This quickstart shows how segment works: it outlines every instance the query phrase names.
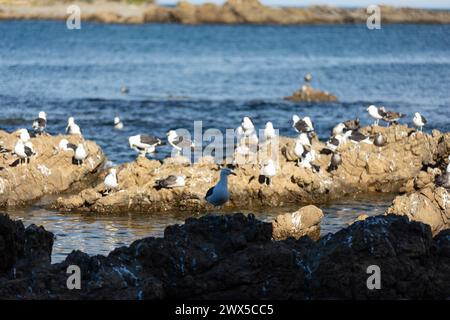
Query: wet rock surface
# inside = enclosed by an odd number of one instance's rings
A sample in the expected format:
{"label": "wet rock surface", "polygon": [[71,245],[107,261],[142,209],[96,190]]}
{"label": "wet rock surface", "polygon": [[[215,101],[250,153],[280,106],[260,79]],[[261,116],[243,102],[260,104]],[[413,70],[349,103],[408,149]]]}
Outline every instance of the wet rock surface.
{"label": "wet rock surface", "polygon": [[[187,219],[184,225],[176,225],[167,227],[163,238],[148,238],[136,241],[128,247],[117,248],[107,256],[89,256],[79,251],[73,251],[62,263],[50,265],[44,261],[34,268],[33,274],[20,273],[14,277],[8,269],[13,268],[15,263],[24,257],[24,233],[23,226],[0,216],[0,238],[8,248],[16,245],[20,250],[8,252],[9,261],[0,276],[0,298],[5,299],[62,299],[149,299],[172,298],[199,299],[379,299],[444,299],[450,296],[450,233],[446,229],[433,238],[429,226],[395,215],[371,217],[357,222],[333,235],[328,235],[316,243],[307,237],[274,242],[271,224],[256,220],[253,215],[208,216],[198,219]],[[372,265],[380,266],[381,273],[381,290],[369,290],[366,285],[367,268]],[[68,290],[66,284],[68,276],[66,272],[69,265],[78,265],[81,271],[81,290]],[[41,247],[45,251],[48,245],[43,242]]]}
{"label": "wet rock surface", "polygon": [[431,226],[433,234],[436,234],[441,231],[450,228],[450,196],[447,190],[441,187],[437,187],[431,186],[418,191],[396,197],[391,206],[386,213],[407,216],[409,219],[425,223]]}
{"label": "wet rock surface", "polygon": [[[15,145],[18,139],[18,133],[8,133],[4,131],[0,131],[0,146],[10,151],[0,154],[0,207],[23,205],[40,198],[45,195],[56,194],[70,189],[74,184],[79,183],[80,187],[84,184],[80,182],[95,178],[95,174],[105,161],[105,157],[102,151],[95,142],[83,140],[80,136],[56,136],[44,135],[36,137],[32,137],[30,141],[36,154],[30,158],[30,163],[19,164],[19,158],[13,153]],[[88,155],[83,165],[78,166],[73,163],[74,151],[61,151],[57,150],[59,142],[64,138],[68,139],[73,144],[83,143]]]}
{"label": "wet rock surface", "polygon": [[[95,0],[97,1],[81,2],[76,3],[81,7],[84,21],[93,21],[105,23],[125,23],[129,24],[150,23],[214,24],[341,24],[366,23],[367,17],[366,8],[351,9],[328,6],[314,6],[302,8],[294,7],[281,8],[264,6],[257,0],[228,0],[221,6],[209,3],[194,6],[187,1],[181,1],[174,7],[168,7],[149,4],[136,4],[130,5],[125,2]],[[18,1],[15,5],[10,3],[0,4],[0,19],[54,19],[65,20],[67,17],[65,4],[57,1],[37,0],[39,1]],[[450,12],[443,10],[426,10],[407,8],[399,8],[388,6],[380,6],[383,23],[450,23]]]}
{"label": "wet rock surface", "polygon": [[[224,210],[238,210],[244,202],[248,207],[279,206],[290,204],[318,204],[351,195],[365,194],[381,192],[390,193],[404,192],[406,184],[416,178],[425,166],[436,166],[439,158],[437,145],[442,144],[443,134],[434,130],[432,135],[416,131],[404,125],[393,125],[389,127],[374,126],[363,128],[362,132],[372,137],[379,133],[383,134],[387,141],[386,146],[378,147],[372,144],[348,142],[340,146],[338,150],[342,158],[342,164],[335,170],[328,173],[331,155],[319,154],[325,145],[314,137],[312,141],[312,149],[317,153],[317,159],[312,163],[320,167],[320,172],[314,172],[309,168],[304,168],[297,165],[297,159],[294,153],[295,139],[280,137],[279,142],[278,162],[279,166],[270,186],[261,183],[259,178],[261,170],[260,162],[239,165],[235,170],[236,175],[229,178],[230,201],[225,205]],[[219,166],[204,158],[190,166],[184,157],[166,159],[163,163],[140,157],[134,162],[122,165],[116,169],[120,190],[105,196],[102,192],[104,190],[103,179],[107,172],[102,172],[95,187],[86,189],[76,195],[60,197],[53,205],[54,208],[67,211],[75,210],[99,212],[126,212],[131,210],[148,212],[173,210],[180,211],[203,212],[214,208],[203,199],[207,190],[217,182],[219,177]],[[154,187],[156,181],[171,175],[186,175],[186,186],[172,189],[158,189]]]}
{"label": "wet rock surface", "polygon": [[337,101],[337,97],[329,92],[317,90],[308,85],[303,85],[300,89],[293,93],[291,96],[285,97],[285,100],[300,102],[333,102]]}

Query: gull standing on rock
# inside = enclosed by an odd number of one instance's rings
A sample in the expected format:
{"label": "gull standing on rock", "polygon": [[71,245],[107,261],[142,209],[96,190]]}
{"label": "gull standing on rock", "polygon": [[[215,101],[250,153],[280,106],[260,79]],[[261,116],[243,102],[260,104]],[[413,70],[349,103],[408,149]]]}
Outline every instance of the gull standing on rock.
{"label": "gull standing on rock", "polygon": [[413,119],[413,124],[417,127],[419,127],[419,129],[422,133],[423,128],[427,123],[427,122],[426,118],[421,115],[420,113],[416,112]]}
{"label": "gull standing on rock", "polygon": [[380,133],[378,133],[375,137],[373,142],[375,146],[380,147],[381,147],[385,146],[387,142],[385,137]]}
{"label": "gull standing on rock", "polygon": [[153,136],[140,134],[133,136],[129,137],[129,146],[136,151],[139,152],[139,156],[141,156],[145,157],[147,153],[151,153],[155,152],[157,146],[162,144],[162,140],[158,138]]}
{"label": "gull standing on rock", "polygon": [[104,181],[105,189],[105,195],[110,193],[113,190],[117,190],[118,188],[119,187],[115,168],[111,168],[109,171],[109,174],[105,177]]}
{"label": "gull standing on rock", "polygon": [[330,162],[330,164],[327,170],[329,172],[333,172],[331,171],[337,170],[338,166],[342,163],[342,159],[340,154],[338,153],[333,153]]}
{"label": "gull standing on rock", "polygon": [[38,115],[38,118],[33,121],[32,127],[35,133],[38,134],[42,134],[45,130],[47,122],[47,116],[45,112],[44,111],[40,111]]}
{"label": "gull standing on rock", "polygon": [[391,123],[397,123],[397,121],[401,118],[405,117],[405,114],[404,114],[397,112],[389,111],[385,110],[384,106],[383,106],[379,108],[379,112],[382,116],[383,117],[382,120],[386,122],[388,127]]}
{"label": "gull standing on rock", "polygon": [[267,185],[271,185],[271,181],[272,179],[276,174],[277,173],[276,166],[273,160],[271,159],[270,159],[262,166],[261,170],[261,174],[264,178],[264,183]]}
{"label": "gull standing on rock", "polygon": [[305,117],[302,119],[297,115],[296,114],[292,116],[293,126],[294,129],[299,133],[308,133],[314,131],[313,123],[309,117]]}
{"label": "gull standing on rock", "polygon": [[227,168],[223,168],[220,173],[220,179],[218,183],[213,187],[208,190],[204,199],[215,206],[222,206],[228,201],[230,197],[228,189],[228,175],[236,175],[231,169]]}
{"label": "gull standing on rock", "polygon": [[122,121],[121,120],[117,115],[114,119],[114,128],[117,130],[122,130],[124,126]]}
{"label": "gull standing on rock", "polygon": [[31,142],[24,143],[24,142],[20,137],[16,144],[14,149],[14,153],[19,157],[19,163],[22,164],[22,160],[25,160],[25,163],[28,163],[31,156],[35,155]]}
{"label": "gull standing on rock", "polygon": [[383,119],[383,117],[380,113],[378,108],[374,105],[370,105],[367,109],[368,112],[371,118],[375,119],[374,125],[378,125],[379,124],[379,120]]}
{"label": "gull standing on rock", "polygon": [[87,156],[87,153],[85,149],[83,144],[79,143],[81,144],[78,144],[76,150],[75,148],[74,160],[75,160],[77,165],[82,165]]}
{"label": "gull standing on rock", "polygon": [[74,117],[69,117],[68,119],[68,123],[66,129],[66,133],[70,135],[82,135],[80,128],[75,122],[75,121]]}
{"label": "gull standing on rock", "polygon": [[264,131],[264,135],[265,141],[269,141],[277,137],[276,136],[275,130],[273,126],[272,121],[271,123],[270,121],[266,123]]}

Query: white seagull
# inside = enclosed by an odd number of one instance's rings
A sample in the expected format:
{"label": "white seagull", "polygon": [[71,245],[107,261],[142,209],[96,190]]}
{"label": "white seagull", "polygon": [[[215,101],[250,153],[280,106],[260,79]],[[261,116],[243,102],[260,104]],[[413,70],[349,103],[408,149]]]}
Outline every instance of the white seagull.
{"label": "white seagull", "polygon": [[104,181],[105,189],[105,194],[108,194],[112,191],[110,190],[115,190],[119,187],[117,178],[116,174],[116,170],[115,168],[111,168],[109,171],[109,174],[105,177]]}
{"label": "white seagull", "polygon": [[61,151],[71,151],[75,152],[77,145],[74,144],[69,142],[67,139],[62,139],[59,143],[58,145],[58,149]]}
{"label": "white seagull", "polygon": [[272,122],[271,123],[270,121],[266,123],[264,131],[264,135],[265,141],[269,141],[275,138],[276,137],[276,133],[274,128]]}
{"label": "white seagull", "polygon": [[19,157],[19,163],[22,164],[22,160],[25,160],[25,163],[29,162],[29,158],[34,155],[35,155],[31,142],[24,143],[24,142],[20,137],[16,144],[14,149],[14,153]]}
{"label": "white seagull", "polygon": [[305,150],[303,146],[303,145],[299,139],[297,139],[295,143],[294,152],[294,153],[297,158],[297,165],[300,165],[300,162],[302,158],[303,154]]}
{"label": "white seagull", "polygon": [[274,161],[271,159],[270,159],[262,166],[261,171],[261,175],[264,176],[264,183],[268,185],[271,185],[271,179],[275,176],[277,171],[276,168]]}
{"label": "white seagull", "polygon": [[141,134],[129,137],[129,147],[139,152],[139,156],[143,156],[145,157],[147,153],[151,153],[155,152],[156,146],[161,145],[162,141],[158,138],[153,136]]}
{"label": "white seagull", "polygon": [[78,144],[76,149],[75,150],[74,158],[77,164],[78,165],[82,165],[87,156],[87,153],[85,149],[83,144]]}
{"label": "white seagull", "polygon": [[427,122],[426,118],[421,115],[420,113],[416,112],[413,119],[413,124],[417,127],[419,127],[419,130],[422,131],[424,126],[428,123]]}
{"label": "white seagull", "polygon": [[38,115],[38,118],[33,121],[32,127],[36,134],[42,134],[45,130],[47,122],[47,115],[44,111],[40,111]]}
{"label": "white seagull", "polygon": [[293,124],[293,128],[299,133],[308,133],[314,131],[313,123],[309,117],[304,117],[302,120],[298,115],[294,114],[292,117]]}
{"label": "white seagull", "polygon": [[121,120],[117,115],[114,119],[114,128],[118,130],[122,130],[124,126],[122,121]]}
{"label": "white seagull", "polygon": [[74,117],[69,117],[68,119],[68,123],[66,129],[66,133],[72,135],[80,135],[82,134],[80,128],[75,122],[75,121]]}
{"label": "white seagull", "polygon": [[178,135],[175,130],[170,130],[167,134],[167,138],[170,145],[179,153],[184,149],[189,148],[194,148],[195,146],[194,142],[193,142],[189,139],[182,136],[178,136]]}
{"label": "white seagull", "polygon": [[367,110],[371,118],[375,119],[374,125],[378,125],[379,124],[379,120],[383,119],[383,116],[379,113],[379,109],[374,105],[370,105],[366,110]]}
{"label": "white seagull", "polygon": [[215,206],[222,206],[228,201],[230,197],[228,189],[228,175],[236,175],[231,169],[227,168],[223,168],[220,173],[220,179],[218,183],[213,187],[208,190],[205,196],[205,200],[211,204]]}

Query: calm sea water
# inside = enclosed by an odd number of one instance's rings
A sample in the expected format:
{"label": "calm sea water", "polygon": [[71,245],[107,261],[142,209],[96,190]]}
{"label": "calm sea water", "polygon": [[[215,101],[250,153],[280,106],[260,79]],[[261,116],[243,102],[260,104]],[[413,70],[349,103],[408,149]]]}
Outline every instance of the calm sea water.
{"label": "calm sea water", "polygon": [[[259,128],[269,120],[285,135],[293,135],[290,118],[294,112],[313,118],[319,136],[325,138],[336,122],[359,116],[364,124],[370,123],[365,111],[369,103],[381,104],[409,115],[405,122],[411,122],[413,112],[419,111],[429,119],[428,131],[435,128],[450,132],[450,26],[430,25],[390,25],[371,32],[363,26],[224,26],[142,25],[133,26],[84,23],[81,30],[68,31],[64,22],[34,21],[0,21],[0,129],[9,130],[29,126],[40,110],[48,111],[49,133],[63,133],[68,116],[74,116],[88,139],[96,140],[115,164],[133,160],[136,156],[126,143],[129,135],[145,133],[164,137],[169,128],[193,128],[193,121],[202,120],[204,128],[235,128],[243,116],[251,116]],[[133,238],[157,233],[168,223],[180,221],[186,217],[158,220],[156,216],[109,218],[59,215],[34,207],[17,214],[27,222],[36,221],[47,226],[60,237],[82,237],[86,234],[78,230],[91,230],[94,238],[86,237],[89,253],[103,252],[120,243],[129,243]],[[289,95],[301,86],[305,72],[313,72],[313,86],[337,94],[338,103],[301,104],[283,101],[283,97]],[[323,222],[334,231],[347,223],[341,209],[329,211],[334,223]],[[377,211],[381,204],[375,201],[364,201],[360,206],[352,204],[352,218],[359,211]],[[118,114],[126,125],[123,131],[112,130],[112,120]],[[63,245],[60,252],[67,252],[71,247],[61,240],[55,246]],[[157,154],[158,158],[166,157],[169,150],[166,146]],[[124,96],[120,91],[121,86],[128,86],[131,92]]]}

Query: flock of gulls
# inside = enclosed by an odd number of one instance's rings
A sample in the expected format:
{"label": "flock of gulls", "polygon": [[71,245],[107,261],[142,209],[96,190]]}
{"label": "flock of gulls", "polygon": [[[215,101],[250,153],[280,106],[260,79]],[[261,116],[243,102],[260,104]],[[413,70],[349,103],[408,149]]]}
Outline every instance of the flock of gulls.
{"label": "flock of gulls", "polygon": [[[359,131],[360,119],[353,119],[337,124],[332,130],[331,135],[320,154],[331,155],[331,159],[327,170],[329,172],[336,170],[343,161],[338,151],[339,146],[347,142],[373,144],[378,147],[385,146],[387,142],[385,137],[379,133],[373,137],[367,136]],[[312,148],[312,140],[315,130],[312,120],[307,116],[302,118],[297,115],[292,115],[292,126],[297,134],[294,147],[293,153],[297,158],[297,166],[309,169],[315,173],[320,171],[320,166],[313,164],[319,155]],[[256,129],[250,117],[244,117],[240,125],[236,130],[237,145],[235,149],[235,155],[248,155],[251,151],[251,146],[256,146],[260,143]],[[220,178],[217,184],[209,189],[205,196],[205,200],[215,206],[222,206],[229,200],[228,183],[228,175],[235,175],[233,168],[239,165],[234,161],[232,165],[221,169]],[[156,148],[165,144],[160,138],[153,136],[140,134],[128,137],[129,147],[137,152],[142,157],[155,152]],[[36,153],[30,140],[30,134],[27,129],[18,129],[18,135],[13,154],[17,156],[20,164],[27,164]],[[383,107],[377,107],[371,104],[367,109],[368,114],[374,121],[374,125],[379,125],[380,120],[386,122],[388,126],[397,123],[405,114],[387,110]],[[76,145],[64,138],[59,142],[58,151],[73,151],[73,164],[81,166],[89,154],[82,142]],[[194,142],[180,135],[174,130],[170,130],[167,134],[167,143],[179,154],[187,148],[195,148]],[[277,173],[277,166],[274,160],[268,159],[261,164],[260,173],[262,178],[261,183],[271,186],[271,180]],[[164,179],[157,180],[154,188],[165,188],[169,189],[184,186],[186,182],[186,176],[171,175]],[[120,189],[117,177],[117,169],[111,168],[104,180],[105,189],[104,194]],[[33,122],[32,127],[34,136],[46,134],[47,114],[42,110]],[[278,137],[272,123],[267,121],[262,136],[262,143],[267,144]],[[82,132],[73,117],[69,117],[67,123],[66,134],[82,136]],[[450,188],[450,163],[445,173],[435,179],[437,185]],[[421,132],[427,123],[426,118],[416,112],[413,118],[413,123]],[[121,130],[125,127],[119,117],[115,117],[113,124],[115,129]],[[1,152],[10,151],[2,147]]]}

